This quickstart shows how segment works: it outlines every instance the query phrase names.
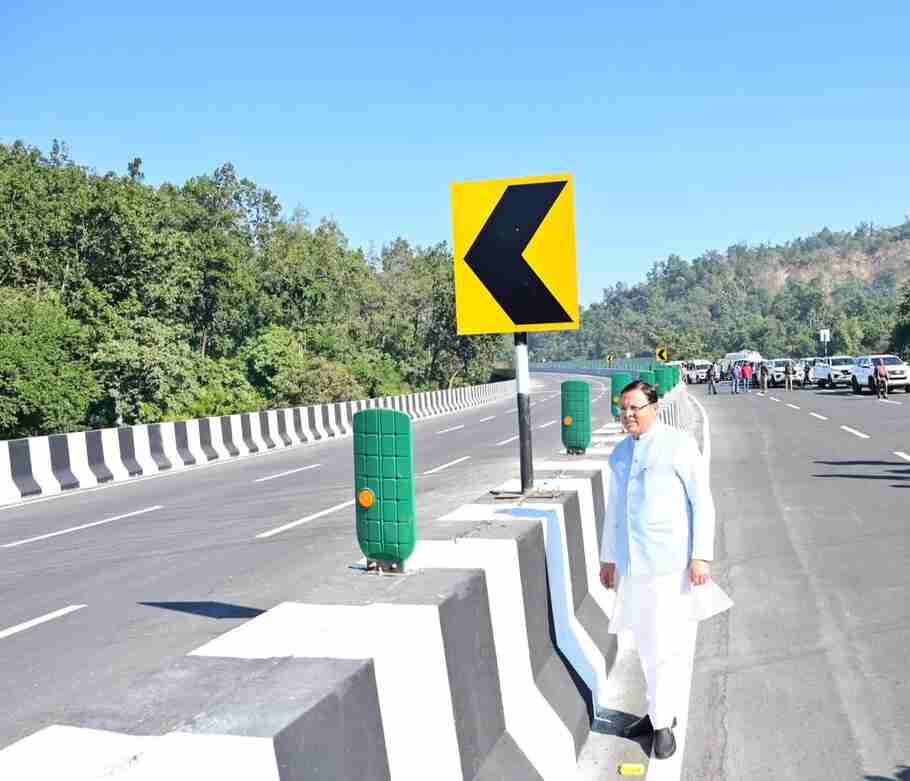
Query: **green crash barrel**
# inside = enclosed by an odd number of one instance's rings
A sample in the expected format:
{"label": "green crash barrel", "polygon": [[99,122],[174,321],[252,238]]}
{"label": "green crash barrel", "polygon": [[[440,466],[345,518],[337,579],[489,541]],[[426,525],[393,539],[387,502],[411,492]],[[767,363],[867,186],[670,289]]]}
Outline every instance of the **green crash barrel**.
{"label": "green crash barrel", "polygon": [[633,381],[633,375],[628,372],[615,372],[610,375],[611,391],[611,412],[614,418],[618,418],[620,414],[619,410],[621,401],[621,393],[624,388]]}
{"label": "green crash barrel", "polygon": [[375,408],[360,411],[353,416],[354,482],[357,539],[361,550],[368,560],[403,563],[413,552],[416,544],[415,491],[412,429],[409,416],[399,411]]}
{"label": "green crash barrel", "polygon": [[655,386],[657,383],[655,372],[651,370],[639,370],[639,379],[643,382],[645,382]]}
{"label": "green crash barrel", "polygon": [[590,386],[586,381],[568,380],[561,383],[561,420],[562,442],[569,454],[583,454],[590,444],[592,435],[591,420],[591,399]]}

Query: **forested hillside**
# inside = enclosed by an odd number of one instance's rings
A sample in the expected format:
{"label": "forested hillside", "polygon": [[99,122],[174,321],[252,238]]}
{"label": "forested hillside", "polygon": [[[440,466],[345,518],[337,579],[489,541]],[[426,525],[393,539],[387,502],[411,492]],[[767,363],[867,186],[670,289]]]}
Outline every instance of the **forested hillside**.
{"label": "forested hillside", "polygon": [[880,228],[862,224],[853,231],[835,232],[824,229],[812,236],[781,245],[731,246],[725,252],[709,251],[689,262],[675,255],[654,264],[645,282],[629,287],[620,283],[604,291],[602,300],[584,309],[579,331],[533,335],[531,343],[535,360],[602,358],[609,353],[652,351],[657,345],[670,347],[671,359],[711,357],[746,348],[758,350],[767,357],[817,355],[822,348],[817,341],[818,329],[828,327],[833,332],[829,350],[853,354],[887,350],[910,351],[910,218],[898,227]]}
{"label": "forested hillside", "polygon": [[0,438],[160,420],[382,395],[486,381],[502,338],[455,336],[452,258],[446,244],[422,248],[398,239],[374,258],[350,247],[340,226],[328,219],[311,226],[302,212],[283,219],[281,206],[270,190],[240,176],[230,163],[179,185],[144,185],[140,159],[130,162],[125,175],[98,174],[72,161],[58,142],[48,155],[19,142],[0,146]]}

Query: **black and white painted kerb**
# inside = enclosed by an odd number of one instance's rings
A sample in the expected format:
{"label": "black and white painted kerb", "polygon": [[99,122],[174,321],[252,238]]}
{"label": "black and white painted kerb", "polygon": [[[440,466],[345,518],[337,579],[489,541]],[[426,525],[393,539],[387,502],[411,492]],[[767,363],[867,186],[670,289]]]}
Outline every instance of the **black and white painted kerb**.
{"label": "black and white painted kerb", "polygon": [[443,391],[432,391],[407,395],[213,417],[4,441],[0,441],[0,505],[17,503],[33,497],[43,496],[151,475],[328,439],[351,435],[353,414],[362,409],[384,407],[404,411],[416,420],[463,410],[507,398],[515,392],[514,380]]}

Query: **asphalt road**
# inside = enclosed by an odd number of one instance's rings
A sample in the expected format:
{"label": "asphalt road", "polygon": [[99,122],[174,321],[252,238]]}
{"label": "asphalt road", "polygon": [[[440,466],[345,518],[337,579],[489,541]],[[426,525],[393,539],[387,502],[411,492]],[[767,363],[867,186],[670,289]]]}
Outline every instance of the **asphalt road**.
{"label": "asphalt road", "polygon": [[910,394],[894,393],[889,404],[845,390],[770,391],[767,397],[755,394],[706,396],[703,385],[693,389],[708,410],[712,428],[712,485],[719,514],[715,577],[737,603],[732,611],[701,626],[695,667],[683,779],[792,779],[807,780],[910,779],[910,489]]}
{"label": "asphalt road", "polygon": [[[147,711],[147,720],[136,728],[151,734],[174,727],[159,720],[153,701],[146,710],[135,698],[155,696],[141,682],[158,668],[278,603],[294,599],[313,583],[326,584],[360,558],[353,529],[351,438],[345,438],[35,502],[0,511],[0,704],[0,748],[53,722],[105,727],[104,713]],[[518,473],[517,416],[513,400],[414,423],[419,525],[442,515]],[[565,377],[535,376],[532,415],[535,454],[540,458],[560,448],[559,385]],[[605,396],[594,403],[595,422],[607,422],[609,399]],[[591,378],[595,398],[603,384]]]}

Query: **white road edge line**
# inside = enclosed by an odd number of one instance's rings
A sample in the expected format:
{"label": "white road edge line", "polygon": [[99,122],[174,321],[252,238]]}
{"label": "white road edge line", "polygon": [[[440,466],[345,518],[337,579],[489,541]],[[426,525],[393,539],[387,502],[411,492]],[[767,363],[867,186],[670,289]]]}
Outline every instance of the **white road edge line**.
{"label": "white road edge line", "polygon": [[86,607],[86,605],[70,605],[70,606],[57,610],[0,631],[0,640],[36,626]]}
{"label": "white road edge line", "polygon": [[780,402],[780,399],[777,398],[772,396],[769,396],[768,398],[776,402]]}
{"label": "white road edge line", "polygon": [[421,474],[426,475],[430,475],[441,471],[449,467],[457,464],[467,460],[471,458],[470,456],[464,456],[436,467],[432,469],[426,471]]}
{"label": "white road edge line", "polygon": [[94,522],[88,523],[33,537],[4,544],[0,547],[7,548],[11,548],[29,543],[51,538],[61,535],[101,525],[123,519],[140,515],[157,510],[162,509],[161,505],[154,506]]}
{"label": "white road edge line", "polygon": [[870,438],[870,435],[860,432],[847,426],[841,425],[840,428],[845,431],[854,435],[861,438],[868,439]]}
{"label": "white road edge line", "polygon": [[494,415],[483,418],[478,422],[486,422],[495,418],[496,416]]}
{"label": "white road edge line", "polygon": [[550,421],[541,425],[536,428],[541,429],[548,427],[557,423],[558,421],[553,420],[555,421]]}
{"label": "white road edge line", "polygon": [[787,403],[786,406],[796,410],[800,410],[801,408],[798,406],[791,403]]}
{"label": "white road edge line", "polygon": [[908,454],[902,451],[894,451],[894,455],[898,456],[898,457],[910,462],[910,454]]}
{"label": "white road edge line", "polygon": [[263,482],[301,472],[316,468],[321,466],[321,464],[314,464],[290,470],[280,473],[260,478],[253,481],[255,483]]}
{"label": "white road edge line", "polygon": [[509,438],[496,443],[496,446],[501,446],[509,443],[518,439],[519,439],[519,435],[516,435]]}
{"label": "white road edge line", "polygon": [[262,539],[270,537],[308,522],[350,506],[354,504],[354,500],[352,499],[300,519],[256,535],[256,539]]}
{"label": "white road edge line", "polygon": [[824,416],[814,412],[810,412],[809,414],[814,417],[821,420],[826,421],[828,420],[828,418]]}
{"label": "white road edge line", "polygon": [[443,434],[458,430],[464,428],[464,424],[461,424],[436,432],[438,434]]}

